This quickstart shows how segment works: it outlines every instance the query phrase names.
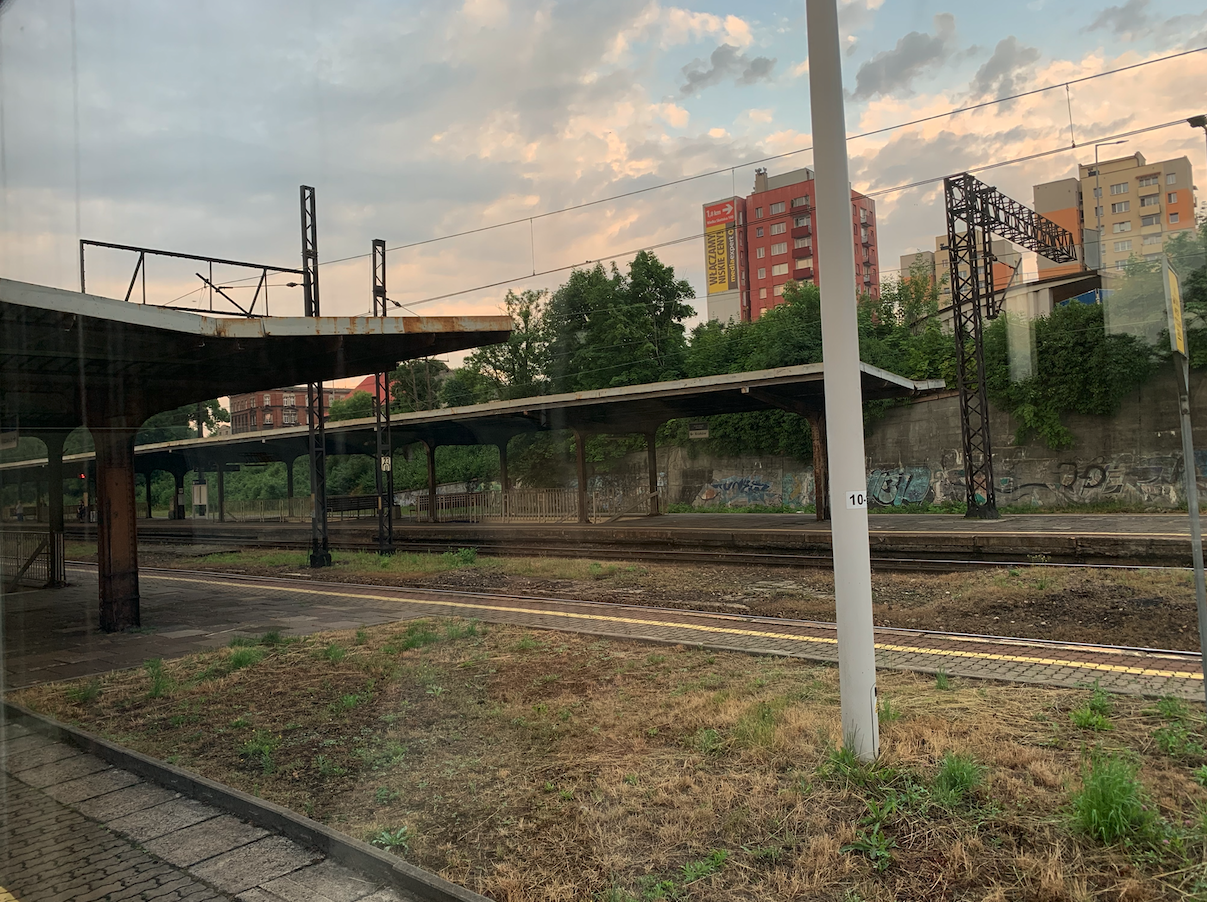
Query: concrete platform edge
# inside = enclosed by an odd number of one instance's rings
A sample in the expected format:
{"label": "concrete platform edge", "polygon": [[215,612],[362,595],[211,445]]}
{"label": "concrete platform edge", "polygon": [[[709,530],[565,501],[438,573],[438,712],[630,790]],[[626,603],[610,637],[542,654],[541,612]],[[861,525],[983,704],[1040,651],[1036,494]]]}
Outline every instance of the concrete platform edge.
{"label": "concrete platform edge", "polygon": [[129,749],[119,746],[93,734],[40,715],[18,704],[6,700],[1,703],[5,720],[16,722],[50,739],[66,743],[163,787],[221,809],[238,818],[282,835],[300,844],[316,849],[337,863],[432,902],[491,902],[487,898],[287,809]]}

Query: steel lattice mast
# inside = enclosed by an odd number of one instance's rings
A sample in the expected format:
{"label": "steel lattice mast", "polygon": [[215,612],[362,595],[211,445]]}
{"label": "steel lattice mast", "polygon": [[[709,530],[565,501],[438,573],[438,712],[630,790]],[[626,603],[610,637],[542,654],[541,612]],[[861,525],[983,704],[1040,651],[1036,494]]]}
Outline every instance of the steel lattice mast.
{"label": "steel lattice mast", "polygon": [[997,516],[983,342],[983,317],[994,318],[1000,313],[1003,298],[996,297],[993,272],[992,238],[995,234],[1058,263],[1076,262],[1078,258],[1073,234],[966,172],[945,179],[944,186],[956,359],[957,388],[959,392],[968,517],[996,520]]}

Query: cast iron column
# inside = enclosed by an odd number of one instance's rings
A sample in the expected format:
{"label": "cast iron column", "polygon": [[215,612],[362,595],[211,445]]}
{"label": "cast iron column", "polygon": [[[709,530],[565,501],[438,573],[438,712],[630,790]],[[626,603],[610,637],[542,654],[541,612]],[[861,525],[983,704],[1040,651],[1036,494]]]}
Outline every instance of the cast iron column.
{"label": "cast iron column", "polygon": [[[310,486],[313,504],[310,565],[313,569],[331,565],[328,535],[326,486],[326,453],[322,382],[307,384],[307,412],[310,458]],[[300,192],[301,208],[303,280],[305,316],[317,318],[320,314],[315,188],[301,185]]]}
{"label": "cast iron column", "polygon": [[426,452],[428,479],[428,496],[430,521],[435,524],[438,520],[437,511],[437,488],[435,454],[436,444],[432,442],[423,442]]}
{"label": "cast iron column", "polygon": [[[393,516],[392,440],[390,413],[390,371],[375,373],[373,400],[375,420],[376,451],[377,463],[375,470],[378,522],[378,554],[389,554],[393,552]],[[385,240],[375,238],[372,243],[372,287],[374,316],[386,317],[387,307]]]}
{"label": "cast iron column", "polygon": [[589,523],[587,499],[586,476],[585,441],[585,437],[579,430],[574,430],[576,445],[577,499],[578,523],[584,524]]}
{"label": "cast iron column", "polygon": [[66,436],[62,433],[51,433],[42,437],[47,449],[48,514],[49,526],[50,555],[49,586],[66,586],[64,552],[64,505],[63,482],[63,447]]}
{"label": "cast iron column", "polygon": [[646,433],[648,482],[649,492],[649,516],[659,516],[658,478],[656,444],[656,432]]}
{"label": "cast iron column", "polygon": [[104,631],[111,632],[139,626],[141,622],[137,557],[136,512],[134,489],[134,439],[139,429],[128,427],[102,427],[91,429],[95,445],[99,591],[100,595],[100,626]]}

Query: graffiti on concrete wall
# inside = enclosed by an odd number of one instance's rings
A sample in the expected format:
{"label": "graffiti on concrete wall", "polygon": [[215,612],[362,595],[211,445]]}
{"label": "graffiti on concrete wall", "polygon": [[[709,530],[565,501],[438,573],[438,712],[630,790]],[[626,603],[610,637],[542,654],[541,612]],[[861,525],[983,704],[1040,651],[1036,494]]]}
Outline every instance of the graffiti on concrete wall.
{"label": "graffiti on concrete wall", "polygon": [[772,491],[771,484],[758,477],[740,475],[727,477],[710,482],[702,487],[696,497],[695,506],[733,507],[760,506],[775,506],[782,503],[780,493]]}
{"label": "graffiti on concrete wall", "polygon": [[874,469],[869,472],[867,485],[869,503],[874,506],[900,506],[904,504],[919,504],[933,500],[932,471],[927,467],[912,466],[889,469]]}

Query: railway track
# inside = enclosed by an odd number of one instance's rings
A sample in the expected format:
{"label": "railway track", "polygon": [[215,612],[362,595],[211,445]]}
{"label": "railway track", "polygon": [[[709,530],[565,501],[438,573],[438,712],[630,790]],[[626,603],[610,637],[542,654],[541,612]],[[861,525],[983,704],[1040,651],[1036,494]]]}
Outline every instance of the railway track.
{"label": "railway track", "polygon": [[[720,564],[777,567],[803,567],[832,568],[833,555],[823,550],[755,549],[718,546],[690,547],[659,547],[638,537],[626,542],[570,541],[526,541],[522,534],[504,541],[473,536],[442,536],[419,539],[402,538],[394,543],[397,551],[415,553],[443,553],[470,546],[482,555],[502,557],[551,557],[689,564]],[[952,550],[908,553],[878,550],[873,544],[871,559],[874,568],[881,571],[916,572],[949,572],[1005,567],[1049,566],[1092,569],[1190,569],[1170,555],[1150,555],[1145,559],[1076,560],[1065,554],[1012,554],[1008,551],[979,552],[974,556],[960,556]],[[158,528],[139,531],[139,544],[146,546],[176,546],[229,548],[309,550],[309,530],[274,530],[265,535],[244,527],[233,533],[230,529],[212,530]],[[365,528],[337,529],[330,532],[330,545],[333,550],[375,552],[378,546]],[[67,538],[80,542],[89,539],[90,529],[68,526]]]}

